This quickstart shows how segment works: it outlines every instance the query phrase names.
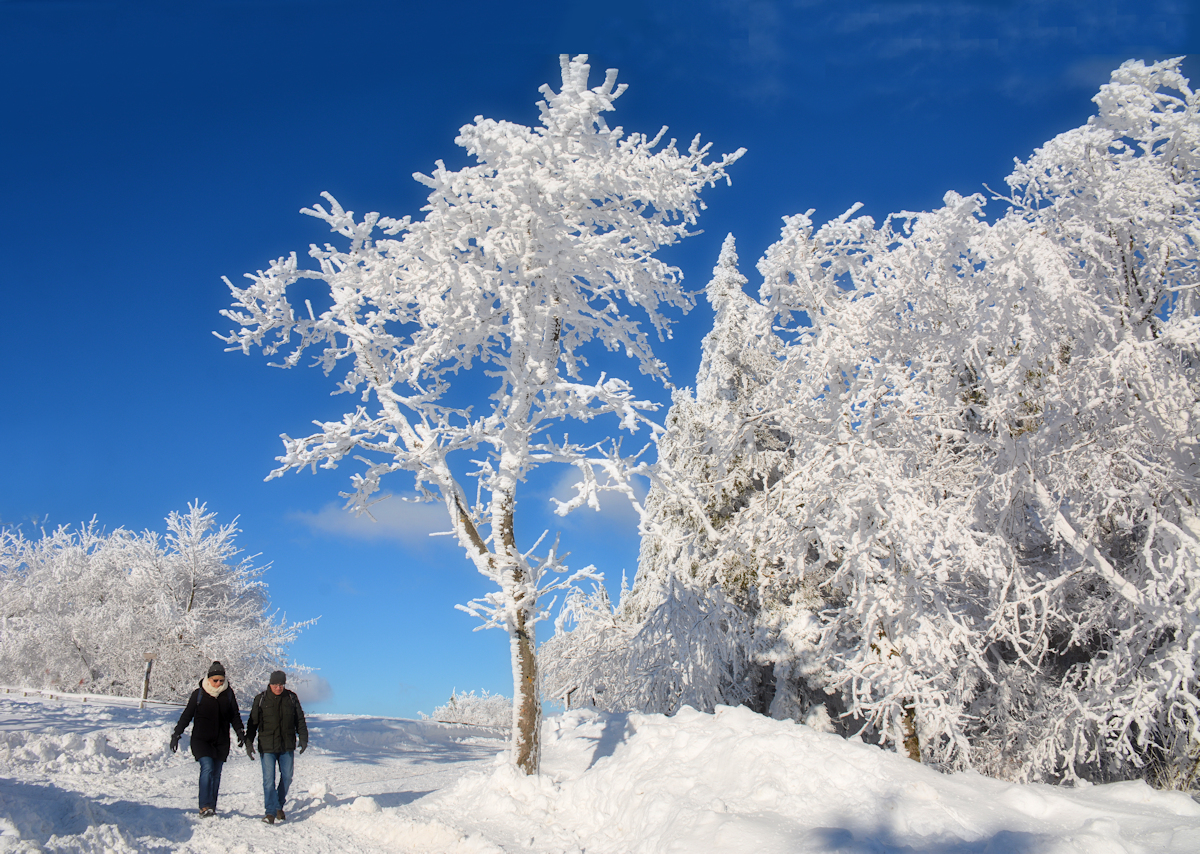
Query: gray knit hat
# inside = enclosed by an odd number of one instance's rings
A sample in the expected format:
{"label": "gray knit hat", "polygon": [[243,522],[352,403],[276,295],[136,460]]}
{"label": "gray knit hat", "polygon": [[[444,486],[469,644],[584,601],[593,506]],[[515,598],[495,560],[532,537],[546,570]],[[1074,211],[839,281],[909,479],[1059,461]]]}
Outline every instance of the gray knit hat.
{"label": "gray knit hat", "polygon": [[280,670],[276,670],[271,673],[269,680],[269,684],[274,685],[282,685],[286,684],[286,674]]}
{"label": "gray knit hat", "polygon": [[225,668],[219,660],[214,660],[207,671],[207,676],[220,675],[225,676],[226,674]]}

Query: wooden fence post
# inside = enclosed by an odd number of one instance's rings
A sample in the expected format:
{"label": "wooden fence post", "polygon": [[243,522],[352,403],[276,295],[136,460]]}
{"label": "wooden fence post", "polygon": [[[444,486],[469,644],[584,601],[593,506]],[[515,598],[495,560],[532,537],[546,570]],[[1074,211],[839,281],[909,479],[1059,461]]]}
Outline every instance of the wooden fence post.
{"label": "wooden fence post", "polygon": [[143,684],[141,700],[139,704],[139,710],[144,709],[145,703],[147,699],[152,665],[157,656],[155,653],[144,653],[143,657],[146,663],[146,667]]}

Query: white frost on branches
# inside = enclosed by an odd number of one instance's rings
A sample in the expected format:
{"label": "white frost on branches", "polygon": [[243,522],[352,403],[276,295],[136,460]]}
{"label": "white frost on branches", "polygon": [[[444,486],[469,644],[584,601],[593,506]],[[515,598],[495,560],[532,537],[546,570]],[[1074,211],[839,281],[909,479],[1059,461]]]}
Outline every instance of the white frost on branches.
{"label": "white frost on branches", "polygon": [[[512,519],[518,486],[537,465],[554,462],[575,466],[581,474],[577,496],[557,508],[563,513],[585,504],[596,508],[599,492],[616,491],[636,501],[630,479],[649,472],[640,452],[626,453],[618,440],[589,444],[549,435],[560,422],[615,416],[621,430],[660,429],[646,417],[656,404],[637,398],[626,380],[586,371],[590,344],[627,355],[647,376],[665,380],[666,367],[654,356],[647,333],[629,312],[642,315],[660,336],[668,333],[667,309],[691,307],[678,270],[655,258],[654,252],[689,235],[701,209],[700,190],[721,180],[740,151],[709,164],[698,137],[682,152],[674,142],[609,128],[603,117],[623,91],[611,69],[601,85],[589,89],[587,57],[562,58],[562,89],[541,88],[541,126],[534,128],[479,117],[456,138],[476,164],[451,172],[440,160],[432,174],[413,176],[430,189],[423,219],[355,216],[332,199],[303,212],[325,221],[345,245],[310,248],[315,268],[302,267],[294,254],[277,260],[242,288],[230,284],[236,306],[224,314],[240,327],[223,339],[244,353],[259,347],[291,368],[309,351],[326,372],[344,371],[338,391],[359,396],[362,404],[304,438],[284,437],[285,453],[272,477],[307,466],[333,468],[351,453],[366,469],[353,477],[349,505],[366,511],[387,473],[408,471],[423,499],[442,501],[459,544],[496,591],[466,607],[510,633],[514,673],[514,761],[528,772],[537,771],[540,705],[533,630],[541,595],[562,585],[556,546],[539,558],[517,545]],[[467,457],[477,484],[474,500],[464,488],[454,457]],[[491,389],[476,393],[484,383],[463,389],[455,376],[473,369],[490,379]],[[292,294],[313,292],[307,280],[324,284],[318,308]]]}
{"label": "white frost on branches", "polygon": [[287,647],[311,621],[289,624],[268,611],[266,584],[260,578],[267,567],[257,567],[235,547],[236,522],[218,527],[204,505],[192,504],[186,514],[170,513],[165,537],[149,530],[137,535],[122,528],[106,535],[92,523],[73,531],[63,526],[32,541],[17,530],[0,530],[0,676],[11,684],[131,697],[140,696],[145,670],[144,653],[156,654],[150,685],[150,698],[175,701],[187,697],[214,658],[223,661],[234,685],[264,684],[271,671],[287,664]]}
{"label": "white frost on branches", "polygon": [[[741,335],[746,346],[773,335],[770,378],[742,396],[749,408],[732,422],[720,405],[678,395],[668,422],[684,427],[661,443],[687,449],[663,461],[685,484],[655,506],[638,579],[614,618],[629,638],[640,630],[639,591],[661,586],[663,577],[716,580],[756,627],[741,656],[773,668],[772,714],[825,720],[944,767],[968,767],[1013,778],[1194,777],[1200,751],[1200,542],[1197,537],[1200,327],[1200,104],[1174,61],[1125,63],[1096,97],[1099,115],[1015,164],[1002,216],[989,224],[983,196],[949,193],[938,211],[891,215],[880,225],[851,211],[817,229],[808,214],[791,217],[758,266],[763,279],[757,337]],[[780,432],[781,453],[750,453],[746,425],[758,418]],[[732,514],[685,514],[689,502],[711,507],[722,483],[739,485]],[[731,697],[739,686],[728,681],[713,690]],[[658,556],[671,541],[688,546]]]}

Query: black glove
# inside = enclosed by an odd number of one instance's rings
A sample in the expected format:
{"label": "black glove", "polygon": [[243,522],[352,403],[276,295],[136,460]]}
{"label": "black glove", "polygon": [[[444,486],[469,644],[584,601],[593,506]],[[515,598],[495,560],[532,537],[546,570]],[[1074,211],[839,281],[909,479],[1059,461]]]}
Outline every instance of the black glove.
{"label": "black glove", "polygon": [[255,755],[252,742],[247,741],[244,746],[247,755],[250,760],[255,760]]}
{"label": "black glove", "polygon": [[172,752],[177,752],[180,739],[180,734],[172,734],[170,741],[170,748]]}
{"label": "black glove", "polygon": [[307,748],[307,743],[302,743],[299,748],[299,753],[303,754]]}
{"label": "black glove", "polygon": [[243,732],[237,736],[237,744],[238,748],[243,747],[245,740],[245,736]]}

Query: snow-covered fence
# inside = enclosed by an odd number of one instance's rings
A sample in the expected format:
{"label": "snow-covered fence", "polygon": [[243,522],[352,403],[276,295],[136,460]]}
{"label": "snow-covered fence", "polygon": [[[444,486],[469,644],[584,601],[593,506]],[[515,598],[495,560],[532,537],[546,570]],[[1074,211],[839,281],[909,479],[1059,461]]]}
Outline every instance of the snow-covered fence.
{"label": "snow-covered fence", "polygon": [[139,698],[96,693],[77,693],[25,687],[21,686],[6,686],[0,685],[0,690],[4,694],[12,696],[19,695],[23,697],[43,697],[47,699],[60,701],[77,700],[82,703],[93,701],[99,701],[106,704],[138,706],[142,705],[183,707],[183,702],[164,700],[143,700]]}

